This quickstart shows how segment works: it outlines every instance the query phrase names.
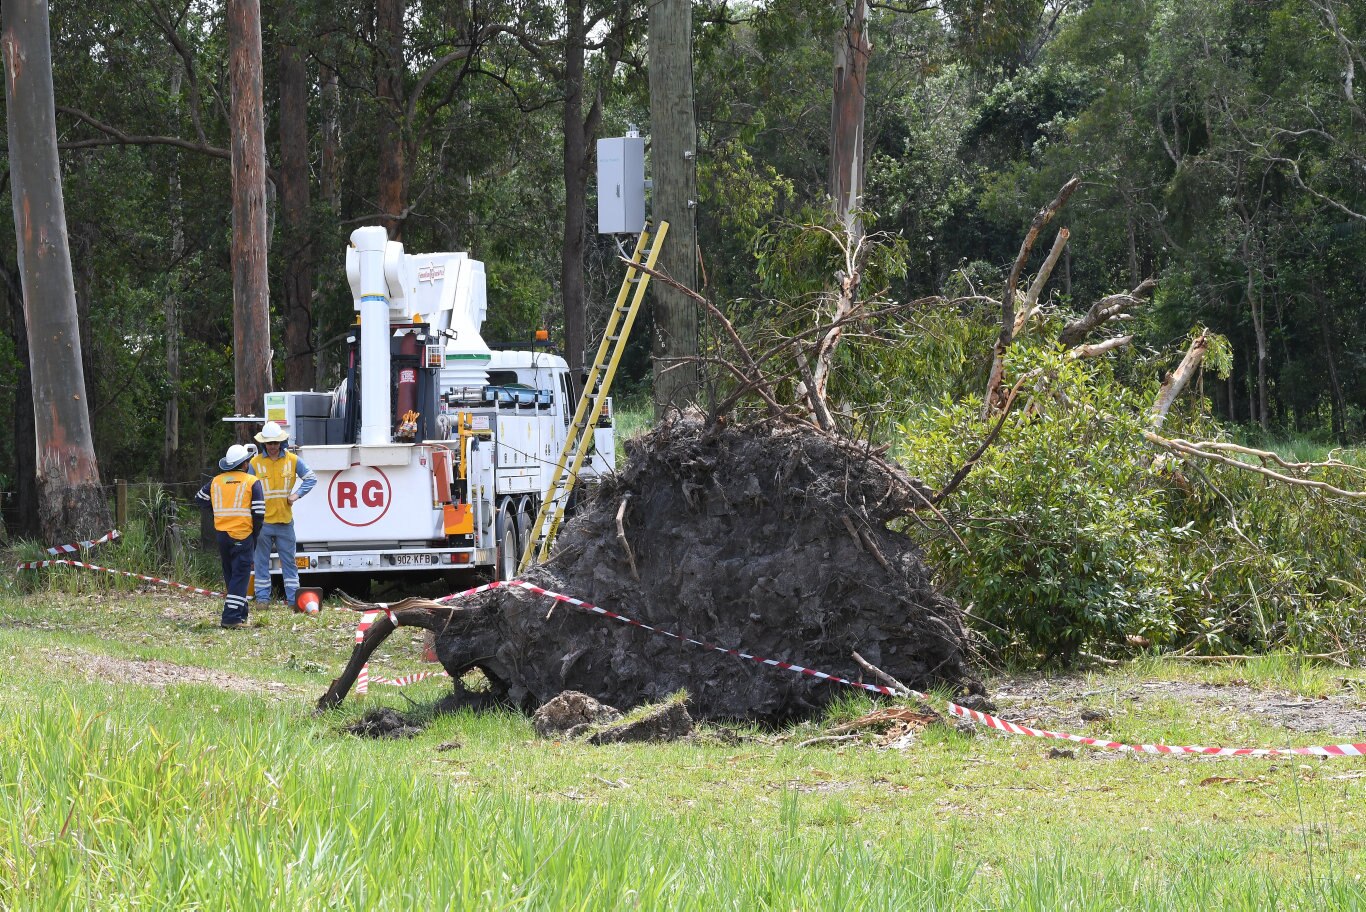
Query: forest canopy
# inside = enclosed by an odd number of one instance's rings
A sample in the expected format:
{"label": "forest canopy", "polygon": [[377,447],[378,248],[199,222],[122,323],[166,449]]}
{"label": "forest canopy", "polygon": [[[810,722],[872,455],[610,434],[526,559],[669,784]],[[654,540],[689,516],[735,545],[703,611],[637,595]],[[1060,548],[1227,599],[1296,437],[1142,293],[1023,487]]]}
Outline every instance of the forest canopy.
{"label": "forest canopy", "polygon": [[[1082,180],[1066,211],[1073,237],[1043,294],[1051,309],[1081,312],[1101,297],[1156,279],[1152,301],[1127,324],[1136,358],[1162,359],[1200,325],[1229,342],[1228,378],[1207,377],[1201,387],[1213,413],[1253,440],[1298,435],[1344,444],[1366,433],[1366,119],[1360,83],[1366,71],[1366,21],[1359,6],[1336,0],[946,0],[869,6],[863,228],[881,241],[883,295],[902,301],[933,294],[999,293],[1030,217],[1073,174]],[[410,250],[466,249],[489,264],[489,340],[524,340],[541,324],[563,339],[567,196],[578,179],[593,210],[592,181],[566,177],[567,142],[650,129],[644,6],[627,3],[427,3],[420,0],[278,0],[263,5],[274,388],[334,384],[352,308],[341,265],[345,239],[354,226],[392,219]],[[105,476],[193,481],[227,439],[232,402],[231,176],[224,8],[216,2],[53,0],[50,23],[61,164],[95,446]],[[798,225],[827,222],[832,46],[846,9],[805,0],[693,5],[701,290],[741,323],[791,319],[783,310],[828,279],[828,271],[793,245]],[[18,261],[11,230],[0,241],[8,307],[0,311],[0,490],[19,487],[30,409]],[[907,375],[937,379],[901,387],[915,407],[982,387],[995,314],[985,310],[919,351],[921,357],[957,359],[950,371],[932,363],[904,364]],[[594,234],[591,216],[579,240],[590,341],[620,276],[616,244]],[[648,344],[642,342],[621,391],[649,384]],[[293,174],[287,160],[302,138],[305,169]],[[10,531],[24,528],[12,497],[5,500]],[[165,430],[173,406],[179,433]]]}

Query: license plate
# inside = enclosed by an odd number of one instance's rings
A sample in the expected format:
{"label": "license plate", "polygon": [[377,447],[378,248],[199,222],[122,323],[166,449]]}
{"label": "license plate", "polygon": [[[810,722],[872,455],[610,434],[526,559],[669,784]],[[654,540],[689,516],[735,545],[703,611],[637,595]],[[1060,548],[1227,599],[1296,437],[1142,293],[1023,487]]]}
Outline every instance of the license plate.
{"label": "license plate", "polygon": [[296,568],[301,569],[309,569],[309,558],[305,557],[296,557]]}
{"label": "license plate", "polygon": [[430,565],[436,563],[436,556],[428,554],[398,554],[393,556],[394,565],[398,566],[409,565]]}

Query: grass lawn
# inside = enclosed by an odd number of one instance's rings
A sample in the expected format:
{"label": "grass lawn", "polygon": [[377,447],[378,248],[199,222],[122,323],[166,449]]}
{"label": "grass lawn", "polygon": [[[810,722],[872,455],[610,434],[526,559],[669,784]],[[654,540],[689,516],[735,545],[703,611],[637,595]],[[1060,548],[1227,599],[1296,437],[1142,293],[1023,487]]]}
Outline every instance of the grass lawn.
{"label": "grass lawn", "polygon": [[[0,596],[0,908],[307,909],[770,909],[1359,908],[1366,905],[1366,760],[1141,758],[1080,749],[1050,757],[1058,743],[933,727],[905,751],[848,743],[796,744],[820,733],[817,724],[741,740],[599,747],[538,740],[524,717],[503,713],[441,717],[411,741],[370,741],[340,731],[366,708],[430,703],[444,691],[440,678],[400,690],[382,686],[320,718],[311,709],[350,651],[356,616],[329,608],[314,620],[273,608],[249,631],[221,631],[213,599],[109,590],[68,579],[51,588]],[[1228,701],[1185,699],[1192,693],[1262,694],[1293,707],[1326,696],[1357,712],[1362,672],[1273,658],[1247,665],[1186,666],[1150,661],[1067,681],[1065,692],[1035,678],[992,682],[1004,712],[1028,705],[1040,724],[1129,740],[1279,746],[1366,740],[1337,733],[1285,729]],[[416,634],[401,629],[372,666],[374,675],[421,670]],[[853,695],[831,715],[845,718],[869,706]],[[1081,703],[1104,721],[1080,722]]]}

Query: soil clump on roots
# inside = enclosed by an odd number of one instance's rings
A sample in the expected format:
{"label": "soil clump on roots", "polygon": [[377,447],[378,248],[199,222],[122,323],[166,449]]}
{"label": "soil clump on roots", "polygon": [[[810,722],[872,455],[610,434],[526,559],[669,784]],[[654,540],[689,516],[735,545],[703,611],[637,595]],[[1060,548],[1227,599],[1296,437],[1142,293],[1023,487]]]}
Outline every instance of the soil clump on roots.
{"label": "soil clump on roots", "polygon": [[[918,688],[940,685],[980,692],[968,664],[968,639],[957,604],[937,591],[919,550],[909,537],[886,526],[918,505],[917,482],[842,439],[795,426],[707,426],[698,415],[679,416],[628,442],[625,470],[602,485],[560,534],[551,561],[523,575],[529,581],[686,637],[859,680],[862,675],[850,655],[855,651],[899,681]],[[847,688],[689,644],[515,589],[500,589],[457,605],[450,624],[438,623],[436,653],[454,679],[477,665],[503,700],[532,711],[563,690],[577,690],[622,710],[663,700],[681,688],[689,693],[688,709],[695,718],[781,723],[814,715]]]}
{"label": "soil clump on roots", "polygon": [[[627,442],[624,470],[603,482],[560,533],[551,560],[524,573],[525,582],[575,597],[649,626],[720,647],[857,680],[865,679],[853,653],[902,683],[921,690],[941,685],[966,694],[983,692],[969,665],[969,639],[959,607],[936,589],[920,550],[908,535],[887,527],[925,505],[928,490],[893,463],[838,435],[790,422],[708,423],[699,415],[687,413]],[[436,655],[457,686],[443,707],[495,703],[533,712],[563,691],[576,691],[624,712],[687,692],[687,711],[694,720],[782,724],[811,717],[850,690],[842,685],[709,649],[510,586],[445,604],[408,599],[383,613],[319,705],[329,707],[343,699],[361,665],[397,622],[434,631]],[[470,694],[457,682],[478,667],[491,685],[488,693]]]}

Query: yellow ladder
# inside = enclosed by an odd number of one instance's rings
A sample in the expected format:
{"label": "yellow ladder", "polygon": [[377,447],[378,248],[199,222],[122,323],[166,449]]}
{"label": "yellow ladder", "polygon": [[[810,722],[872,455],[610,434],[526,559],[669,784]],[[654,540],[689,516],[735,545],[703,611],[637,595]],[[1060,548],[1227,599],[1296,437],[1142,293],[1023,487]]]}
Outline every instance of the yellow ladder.
{"label": "yellow ladder", "polygon": [[605,407],[609,391],[651,277],[639,269],[642,259],[646,268],[653,269],[669,227],[667,222],[662,222],[652,235],[648,226],[640,235],[608,322],[594,362],[580,398],[562,450],[532,527],[534,534],[527,539],[518,570],[523,573],[533,561],[546,559],[564,516],[570,495],[594,437],[594,431]]}

